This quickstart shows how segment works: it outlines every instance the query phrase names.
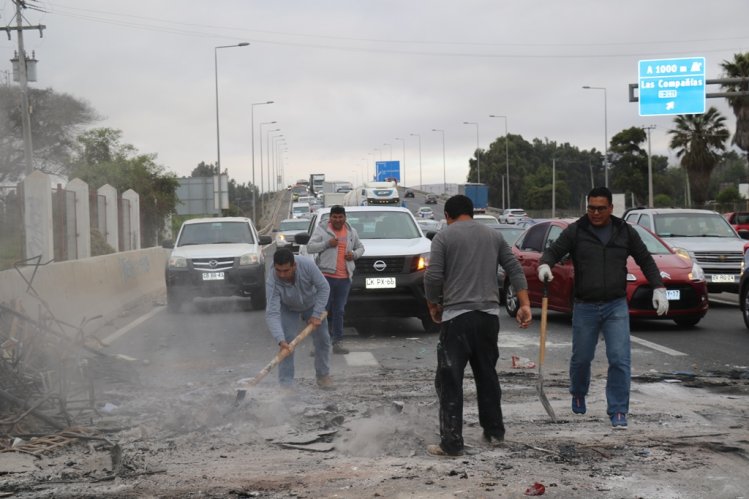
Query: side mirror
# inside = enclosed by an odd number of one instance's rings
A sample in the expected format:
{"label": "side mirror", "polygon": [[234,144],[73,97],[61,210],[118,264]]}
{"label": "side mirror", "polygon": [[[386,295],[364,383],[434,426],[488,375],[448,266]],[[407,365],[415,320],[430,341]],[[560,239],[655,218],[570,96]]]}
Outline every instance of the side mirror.
{"label": "side mirror", "polygon": [[273,228],[272,231],[274,233],[279,232],[279,229],[277,228]]}
{"label": "side mirror", "polygon": [[294,240],[296,244],[302,245],[306,245],[310,239],[310,235],[306,233],[299,233],[294,236]]}
{"label": "side mirror", "polygon": [[437,232],[431,231],[426,231],[428,232],[424,235],[430,240],[434,240],[432,239],[436,236]]}
{"label": "side mirror", "polygon": [[162,241],[162,247],[166,249],[170,249],[174,248],[174,241],[170,239],[169,239]]}
{"label": "side mirror", "polygon": [[259,238],[259,244],[262,245],[267,245],[272,243],[272,239],[271,236],[265,235],[260,235]]}

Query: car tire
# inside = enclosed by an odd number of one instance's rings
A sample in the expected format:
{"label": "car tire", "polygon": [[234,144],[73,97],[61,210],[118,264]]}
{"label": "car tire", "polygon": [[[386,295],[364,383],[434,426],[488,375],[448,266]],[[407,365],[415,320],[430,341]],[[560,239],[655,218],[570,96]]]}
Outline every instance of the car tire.
{"label": "car tire", "polygon": [[170,313],[179,313],[183,303],[186,300],[175,291],[170,288],[167,288],[167,311]]}
{"label": "car tire", "polygon": [[251,303],[253,310],[264,310],[266,307],[266,295],[265,290],[266,289],[262,288],[257,290],[253,290],[250,297]]}
{"label": "car tire", "polygon": [[741,289],[739,302],[742,315],[746,328],[749,328],[749,285],[746,285]]}
{"label": "car tire", "polygon": [[510,281],[507,281],[505,288],[505,307],[507,312],[510,317],[516,317],[517,312],[519,307],[519,303],[518,298],[513,286]]}
{"label": "car tire", "polygon": [[429,334],[434,334],[439,333],[441,327],[440,324],[434,323],[431,318],[431,315],[426,317],[421,317],[422,326],[425,332]]}
{"label": "car tire", "polygon": [[[672,318],[677,325],[684,327],[692,327],[698,324],[702,317],[698,315],[691,315],[689,316],[684,316]],[[746,314],[744,315],[744,320],[747,321]]]}

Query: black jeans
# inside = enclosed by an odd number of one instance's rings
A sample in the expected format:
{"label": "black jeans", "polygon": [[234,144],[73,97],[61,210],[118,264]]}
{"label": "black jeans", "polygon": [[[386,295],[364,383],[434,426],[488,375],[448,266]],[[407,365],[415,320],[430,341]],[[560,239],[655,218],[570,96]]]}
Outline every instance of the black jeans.
{"label": "black jeans", "polygon": [[443,322],[437,349],[437,368],[435,384],[440,404],[439,412],[441,447],[448,453],[460,452],[464,446],[462,434],[463,414],[463,380],[466,364],[470,363],[475,378],[480,425],[486,435],[497,437],[504,436],[505,431],[501,408],[501,390],[495,367],[499,357],[498,344],[499,320],[497,316],[475,311],[462,314],[449,321]]}

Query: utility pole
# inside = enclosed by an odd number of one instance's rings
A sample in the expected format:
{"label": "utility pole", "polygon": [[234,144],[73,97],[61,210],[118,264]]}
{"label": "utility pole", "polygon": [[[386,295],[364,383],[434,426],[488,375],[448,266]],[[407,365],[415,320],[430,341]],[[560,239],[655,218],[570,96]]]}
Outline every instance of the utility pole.
{"label": "utility pole", "polygon": [[653,183],[652,161],[651,148],[651,130],[657,127],[654,125],[650,125],[642,128],[647,131],[648,147],[648,208],[654,208]]}
{"label": "utility pole", "polygon": [[21,112],[24,144],[25,170],[26,175],[30,175],[33,171],[31,126],[30,115],[30,107],[28,95],[28,88],[27,59],[24,47],[23,35],[23,31],[32,29],[39,31],[41,37],[46,26],[42,25],[30,26],[23,26],[22,8],[26,8],[24,0],[13,0],[16,5],[16,27],[5,27],[0,29],[6,31],[9,41],[11,38],[11,31],[17,31],[18,47],[18,68],[19,82],[21,90]]}

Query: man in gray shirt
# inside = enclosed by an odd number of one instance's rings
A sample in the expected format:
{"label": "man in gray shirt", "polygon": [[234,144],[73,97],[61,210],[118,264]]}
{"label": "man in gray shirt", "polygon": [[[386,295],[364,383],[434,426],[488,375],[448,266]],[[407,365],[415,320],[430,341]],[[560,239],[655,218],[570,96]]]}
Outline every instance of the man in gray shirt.
{"label": "man in gray shirt", "polygon": [[497,374],[499,318],[499,293],[496,273],[498,263],[505,269],[517,293],[520,306],[515,317],[521,328],[527,328],[532,318],[524,273],[508,245],[499,232],[473,220],[473,204],[467,196],[455,195],[445,203],[445,216],[448,226],[437,234],[432,241],[430,260],[424,279],[426,297],[432,320],[442,325],[437,350],[437,368],[435,384],[439,400],[440,444],[427,446],[427,453],[439,456],[454,456],[462,454],[464,445],[462,433],[463,411],[463,377],[466,364],[470,363],[475,377],[480,423],[486,441],[502,442],[505,432],[501,409],[501,390]]}

